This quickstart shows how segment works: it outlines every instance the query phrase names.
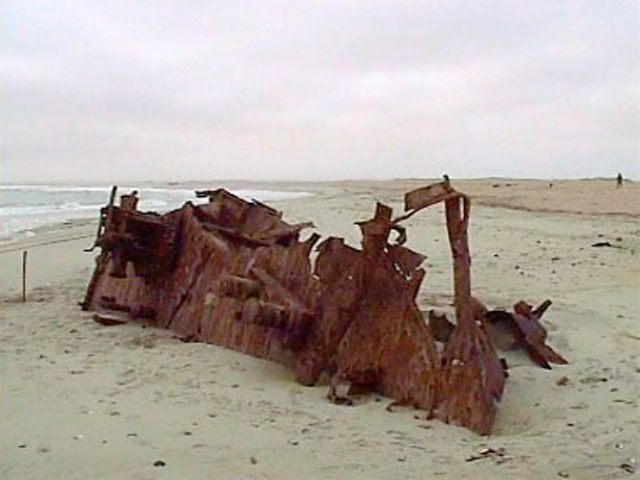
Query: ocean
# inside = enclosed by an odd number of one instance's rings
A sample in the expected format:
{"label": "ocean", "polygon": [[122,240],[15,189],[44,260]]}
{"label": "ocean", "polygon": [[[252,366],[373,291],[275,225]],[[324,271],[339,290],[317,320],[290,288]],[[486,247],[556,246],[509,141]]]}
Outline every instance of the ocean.
{"label": "ocean", "polygon": [[[42,185],[0,185],[0,241],[6,241],[33,235],[33,230],[45,226],[77,219],[98,218],[100,208],[108,202],[111,186],[80,186],[68,185],[64,186]],[[127,193],[136,188],[140,198],[139,209],[165,212],[179,207],[188,200],[199,203],[207,200],[196,198],[193,190],[173,188],[149,188],[119,187],[118,193]],[[254,199],[265,202],[283,200],[312,195],[307,192],[300,192],[239,189],[232,192],[245,199]]]}

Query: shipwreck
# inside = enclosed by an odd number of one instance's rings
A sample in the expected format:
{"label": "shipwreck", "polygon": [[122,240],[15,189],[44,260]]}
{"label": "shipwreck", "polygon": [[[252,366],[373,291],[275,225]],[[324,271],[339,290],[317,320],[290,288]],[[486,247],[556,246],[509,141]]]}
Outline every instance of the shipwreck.
{"label": "shipwreck", "polygon": [[[378,202],[372,219],[357,222],[363,235],[360,249],[346,244],[341,238],[329,237],[320,242],[320,235],[313,233],[301,240],[301,231],[313,225],[285,223],[280,212],[260,202],[244,200],[223,189],[195,192],[209,202],[198,204],[188,202],[179,209],[163,214],[138,211],[136,194],[124,195],[116,206],[116,187],[102,211],[95,246],[101,249],[82,307],[97,312],[95,318],[105,324],[134,319],[173,331],[186,340],[211,343],[288,366],[295,372],[296,380],[305,385],[328,383],[330,400],[349,403],[349,392],[376,391],[404,404],[428,411],[429,417],[468,428],[480,434],[490,434],[507,375],[507,366],[494,347],[497,336],[508,333],[514,345],[526,349],[533,361],[546,368],[567,361],[545,344],[547,333],[539,319],[552,302],[546,301],[535,309],[524,302],[516,303],[512,312],[487,309],[471,295],[470,266],[467,233],[471,201],[467,196],[455,190],[447,180],[406,193],[404,214],[394,218],[392,209]],[[428,207],[443,202],[453,262],[455,322],[431,312],[427,322],[415,302],[425,274],[423,255],[404,246],[408,234],[401,222]]]}

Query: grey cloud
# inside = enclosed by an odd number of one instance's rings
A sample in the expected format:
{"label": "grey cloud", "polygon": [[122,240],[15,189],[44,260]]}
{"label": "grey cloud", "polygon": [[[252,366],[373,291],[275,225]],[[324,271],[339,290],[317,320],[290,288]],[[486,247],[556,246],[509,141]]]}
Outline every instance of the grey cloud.
{"label": "grey cloud", "polygon": [[439,1],[407,2],[378,1],[318,2],[252,1],[241,2],[109,1],[15,1],[0,6],[0,71],[2,142],[1,181],[224,178],[315,178],[436,176],[446,170],[452,175],[571,176],[610,175],[620,170],[631,175],[640,176],[638,144],[638,7],[634,1],[443,2]]}

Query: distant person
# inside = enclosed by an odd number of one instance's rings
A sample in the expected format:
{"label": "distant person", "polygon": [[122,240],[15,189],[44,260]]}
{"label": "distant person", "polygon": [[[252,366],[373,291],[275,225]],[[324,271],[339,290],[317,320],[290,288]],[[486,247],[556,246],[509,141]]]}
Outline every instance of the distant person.
{"label": "distant person", "polygon": [[448,184],[449,182],[450,184],[450,180],[449,177],[446,173],[442,175],[444,182]]}
{"label": "distant person", "polygon": [[618,173],[617,176],[617,181],[616,188],[621,188],[623,185],[623,177],[621,173]]}

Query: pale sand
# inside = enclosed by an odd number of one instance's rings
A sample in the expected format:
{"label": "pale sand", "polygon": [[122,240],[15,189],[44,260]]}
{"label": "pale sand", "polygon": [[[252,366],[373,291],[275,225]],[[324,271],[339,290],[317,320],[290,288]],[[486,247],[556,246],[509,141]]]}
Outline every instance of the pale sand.
{"label": "pale sand", "polygon": [[[0,479],[134,478],[219,479],[421,478],[554,479],[561,473],[573,479],[631,478],[620,465],[640,460],[640,297],[640,187],[632,183],[617,191],[611,182],[556,182],[551,190],[546,182],[493,180],[455,182],[456,187],[472,194],[475,201],[471,221],[473,293],[489,306],[506,306],[522,298],[534,304],[549,297],[555,302],[545,318],[551,345],[572,362],[549,372],[531,365],[522,356],[510,355],[511,372],[492,437],[487,438],[435,421],[424,421],[424,412],[402,409],[387,413],[388,399],[371,394],[353,408],[328,403],[324,386],[308,388],[295,384],[291,373],[280,366],[210,345],[181,343],[168,332],[138,326],[102,327],[78,308],[94,259],[80,250],[91,243],[96,225],[78,225],[44,231],[22,243],[0,245],[0,336],[1,372]],[[400,212],[402,193],[425,182],[401,180],[393,182],[342,182],[335,184],[297,185],[299,189],[317,191],[317,196],[278,204],[290,221],[313,220],[323,236],[340,235],[356,246],[360,237],[354,221],[371,217],[376,199],[388,203]],[[420,299],[421,306],[448,308],[451,278],[450,256],[440,207],[420,214],[408,221],[409,245],[428,255],[428,272]],[[18,303],[22,247],[29,249],[29,294],[27,304]],[[491,460],[464,461],[486,447],[505,449],[506,462]],[[486,207],[479,204],[511,205],[528,211]],[[608,241],[619,248],[591,248],[597,241]],[[261,187],[292,188],[296,185],[279,183]],[[575,213],[543,213],[534,210],[562,210]],[[570,380],[565,386],[555,384],[564,375]],[[161,459],[166,466],[153,467]]]}

